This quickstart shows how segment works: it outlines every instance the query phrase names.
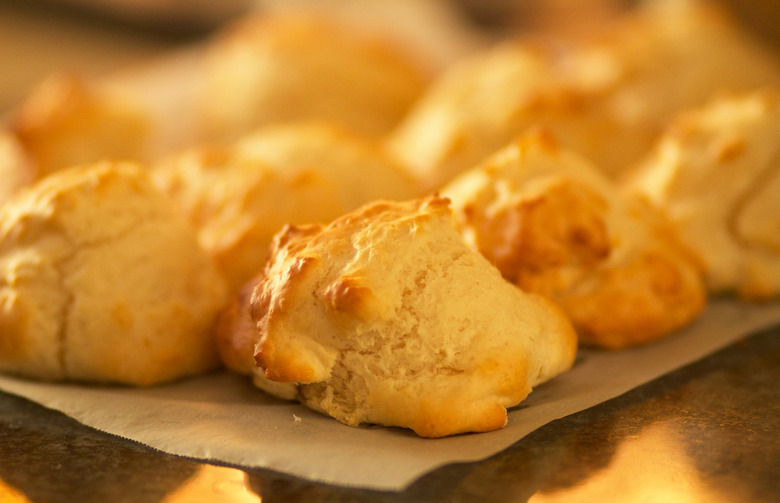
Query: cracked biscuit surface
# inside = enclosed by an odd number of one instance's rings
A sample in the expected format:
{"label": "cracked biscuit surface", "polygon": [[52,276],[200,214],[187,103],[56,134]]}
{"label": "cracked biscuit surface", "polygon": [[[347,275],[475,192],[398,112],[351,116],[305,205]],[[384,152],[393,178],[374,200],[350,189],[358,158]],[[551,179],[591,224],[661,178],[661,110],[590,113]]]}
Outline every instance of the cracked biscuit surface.
{"label": "cracked biscuit surface", "polygon": [[736,292],[742,299],[770,299],[780,294],[780,142],[780,93],[775,88],[752,92],[722,96],[704,107],[683,113],[661,139],[653,153],[642,163],[628,183],[629,190],[644,194],[664,208],[678,228],[687,245],[697,253],[704,265],[708,288],[715,293]]}
{"label": "cracked biscuit surface", "polygon": [[527,397],[532,387],[570,368],[576,351],[576,336],[567,318],[555,304],[539,296],[524,293],[501,278],[499,272],[463,241],[452,225],[447,199],[435,197],[420,200],[371,203],[326,225],[290,227],[277,235],[273,254],[250,302],[259,335],[255,355],[258,365],[256,384],[279,396],[295,396],[303,403],[350,425],[369,423],[410,428],[423,437],[438,437],[466,432],[489,431],[505,426],[508,408]]}
{"label": "cracked biscuit surface", "polygon": [[221,308],[225,293],[223,281],[206,254],[198,246],[194,231],[154,187],[142,169],[130,164],[104,163],[65,170],[50,176],[15,196],[0,209],[0,370],[34,378],[147,385],[215,368],[218,362],[211,331],[217,311]]}
{"label": "cracked biscuit surface", "polygon": [[679,241],[671,224],[660,212],[639,198],[622,196],[615,184],[587,162],[560,146],[549,133],[537,130],[522,136],[482,164],[464,173],[442,189],[442,194],[452,200],[456,223],[467,241],[495,264],[504,276],[524,290],[549,296],[559,302],[577,327],[581,342],[615,349],[648,342],[668,334],[690,322],[702,311],[706,300],[705,290],[697,262]]}

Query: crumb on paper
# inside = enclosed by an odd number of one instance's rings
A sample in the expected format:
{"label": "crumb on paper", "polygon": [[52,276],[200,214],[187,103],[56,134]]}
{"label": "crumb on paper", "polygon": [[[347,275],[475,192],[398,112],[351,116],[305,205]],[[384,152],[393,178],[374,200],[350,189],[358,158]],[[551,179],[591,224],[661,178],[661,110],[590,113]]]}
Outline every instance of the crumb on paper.
{"label": "crumb on paper", "polygon": [[293,418],[295,423],[301,422],[301,418],[295,414],[293,414]]}

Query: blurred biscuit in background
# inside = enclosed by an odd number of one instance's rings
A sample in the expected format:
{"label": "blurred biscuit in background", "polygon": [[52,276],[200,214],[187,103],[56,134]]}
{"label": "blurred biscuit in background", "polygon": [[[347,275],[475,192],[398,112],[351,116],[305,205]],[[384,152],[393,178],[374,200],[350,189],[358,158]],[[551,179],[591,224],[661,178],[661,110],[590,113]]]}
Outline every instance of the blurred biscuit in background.
{"label": "blurred biscuit in background", "polygon": [[324,223],[375,199],[406,199],[418,195],[419,189],[398,162],[376,142],[336,125],[321,123],[300,123],[263,127],[231,144],[195,147],[161,161],[152,171],[157,184],[188,216],[198,230],[201,244],[212,255],[234,291],[263,269],[273,235],[287,224]]}
{"label": "blurred biscuit in background", "polygon": [[245,17],[222,29],[207,46],[206,81],[202,105],[204,137],[214,139],[233,139],[259,126],[297,120],[319,120],[333,122],[370,136],[383,135],[398,123],[426,86],[431,76],[415,54],[386,40],[351,25],[312,15],[286,13],[272,14],[268,13]]}
{"label": "blurred biscuit in background", "polygon": [[749,90],[759,86],[780,84],[780,64],[775,54],[762,45],[725,12],[706,4],[658,1],[624,14],[583,35],[547,37],[539,33],[504,42],[453,65],[431,85],[403,122],[390,134],[389,145],[433,191],[462,171],[473,166],[531,126],[541,125],[553,132],[563,144],[585,157],[613,178],[620,178],[647,153],[674,115],[682,109],[700,106],[718,92]]}
{"label": "blurred biscuit in background", "polygon": [[667,211],[688,247],[697,253],[704,266],[708,287],[714,293],[735,293],[745,299],[768,299],[780,295],[780,142],[780,94],[777,89],[764,89],[758,91],[721,96],[701,108],[688,111],[680,115],[627,183],[628,190],[643,194]]}
{"label": "blurred biscuit in background", "polygon": [[35,167],[24,150],[23,147],[14,134],[6,130],[0,129],[0,205],[13,194],[22,187],[33,181],[36,172]]}
{"label": "blurred biscuit in background", "polygon": [[10,127],[36,168],[36,177],[41,178],[58,170],[81,164],[108,159],[117,160],[148,161],[151,155],[152,135],[152,125],[149,117],[139,104],[112,93],[99,85],[73,74],[56,74],[42,81],[11,114]]}

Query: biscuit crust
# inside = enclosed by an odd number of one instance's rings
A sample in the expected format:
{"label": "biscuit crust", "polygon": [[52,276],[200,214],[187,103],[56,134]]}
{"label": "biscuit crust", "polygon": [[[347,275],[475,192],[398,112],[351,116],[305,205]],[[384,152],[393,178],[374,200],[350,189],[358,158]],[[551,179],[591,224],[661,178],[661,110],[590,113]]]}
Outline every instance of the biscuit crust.
{"label": "biscuit crust", "polygon": [[0,370],[45,379],[148,385],[212,369],[219,364],[211,330],[225,295],[224,282],[206,253],[198,246],[194,231],[154,187],[141,167],[125,163],[104,163],[61,171],[50,176],[9,200],[0,211]]}

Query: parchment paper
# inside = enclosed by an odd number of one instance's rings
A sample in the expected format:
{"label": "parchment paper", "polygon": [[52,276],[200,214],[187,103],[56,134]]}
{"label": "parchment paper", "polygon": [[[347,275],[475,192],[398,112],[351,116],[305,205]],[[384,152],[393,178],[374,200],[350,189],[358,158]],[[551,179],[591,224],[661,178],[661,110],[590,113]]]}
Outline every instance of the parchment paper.
{"label": "parchment paper", "polygon": [[729,300],[712,301],[703,316],[690,327],[670,337],[644,347],[618,352],[581,350],[573,370],[539,387],[518,407],[510,411],[508,425],[500,431],[430,440],[420,438],[401,428],[350,427],[291,402],[277,400],[252,387],[246,378],[221,372],[148,389],[136,389],[41,383],[0,376],[0,388],[60,411],[91,427],[139,442],[168,453],[247,467],[263,467],[305,478],[333,484],[387,490],[402,490],[423,474],[450,463],[483,459],[504,449],[546,423],[596,405],[706,355],[758,329],[780,323],[780,302],[752,305]]}

